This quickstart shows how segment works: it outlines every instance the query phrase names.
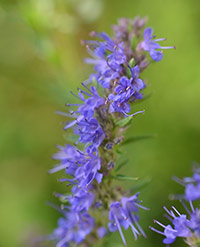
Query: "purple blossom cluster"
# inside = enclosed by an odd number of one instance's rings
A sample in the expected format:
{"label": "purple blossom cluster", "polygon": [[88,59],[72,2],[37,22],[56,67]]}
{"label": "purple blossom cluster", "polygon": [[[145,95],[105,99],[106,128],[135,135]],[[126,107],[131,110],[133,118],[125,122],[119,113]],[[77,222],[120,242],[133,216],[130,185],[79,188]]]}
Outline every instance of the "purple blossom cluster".
{"label": "purple blossom cluster", "polygon": [[176,181],[185,187],[185,190],[184,199],[188,201],[194,201],[200,199],[200,168],[196,167],[194,167],[193,177],[186,177],[182,179],[175,178]]}
{"label": "purple blossom cluster", "polygon": [[172,210],[168,210],[165,206],[164,209],[168,214],[167,216],[173,226],[173,228],[170,224],[166,226],[156,220],[154,220],[154,222],[161,226],[163,229],[164,227],[164,232],[162,232],[152,227],[150,227],[150,229],[156,232],[165,236],[163,243],[168,245],[172,243],[176,240],[177,237],[181,237],[186,239],[186,242],[190,243],[191,241],[195,243],[195,240],[200,238],[200,211],[197,207],[195,210],[192,203],[190,200],[190,205],[191,209],[190,210],[182,200],[182,203],[186,210],[188,215],[179,213],[179,212],[176,208],[172,206]]}
{"label": "purple blossom cluster", "polygon": [[199,195],[200,191],[199,187],[200,169],[196,168],[194,171],[193,177],[188,177],[181,179],[175,179],[180,183],[186,186],[185,193],[183,197],[189,203],[190,207],[189,209],[184,200],[181,200],[181,204],[182,204],[187,214],[181,214],[173,205],[171,210],[169,210],[165,207],[163,207],[167,214],[165,215],[167,219],[172,223],[166,226],[156,220],[153,221],[160,226],[165,230],[163,232],[152,227],[150,229],[164,236],[165,236],[163,243],[167,245],[167,246],[171,244],[175,241],[177,237],[183,238],[188,245],[193,247],[194,246],[198,246],[199,241],[200,237],[200,209],[193,206],[193,201],[199,199]]}
{"label": "purple blossom cluster", "polygon": [[[139,192],[132,196],[127,192],[112,183],[113,178],[118,175],[115,170],[115,163],[117,158],[115,146],[120,144],[118,140],[123,140],[123,134],[126,129],[125,123],[120,125],[116,124],[128,116],[132,117],[141,111],[131,114],[131,104],[143,98],[143,90],[146,86],[144,82],[140,77],[140,72],[144,70],[150,63],[146,52],[149,52],[152,59],[159,62],[162,58],[162,53],[160,50],[165,48],[160,46],[157,42],[164,39],[153,40],[152,29],[150,28],[144,30],[144,38],[142,37],[143,29],[146,20],[137,17],[133,20],[125,19],[121,19],[118,25],[113,27],[114,34],[112,39],[105,33],[92,32],[91,37],[97,39],[82,42],[86,45],[87,50],[91,57],[85,59],[85,62],[94,65],[94,72],[82,85],[85,89],[78,89],[78,95],[72,94],[82,103],[74,104],[66,104],[69,108],[69,113],[60,113],[71,119],[63,128],[69,132],[71,128],[78,140],[74,145],[58,146],[59,151],[52,157],[60,163],[48,172],[53,173],[64,170],[65,177],[58,180],[71,186],[71,194],[55,194],[66,202],[62,206],[60,210],[63,216],[58,222],[58,226],[50,237],[57,242],[56,247],[66,247],[73,243],[76,245],[81,243],[84,246],[91,246],[98,238],[102,238],[110,232],[120,231],[119,232],[125,245],[127,244],[122,231],[122,227],[126,230],[130,227],[136,239],[140,235],[146,236],[139,223],[139,217],[138,212],[139,208],[147,210],[141,203],[138,198]],[[133,38],[137,40],[137,45],[134,49],[131,44]],[[97,92],[97,88],[103,90],[102,96]],[[103,216],[96,220],[97,213]],[[129,27],[131,23],[132,31]],[[97,82],[97,87],[93,85]]]}
{"label": "purple blossom cluster", "polygon": [[[126,245],[126,241],[123,234],[121,227],[122,225],[126,231],[129,227],[130,227],[135,237],[135,239],[142,234],[145,238],[147,236],[141,227],[138,222],[139,220],[138,212],[138,208],[141,208],[147,210],[149,209],[139,204],[141,203],[138,199],[138,197],[139,193],[136,194],[128,198],[126,197],[122,197],[121,202],[115,202],[111,203],[110,207],[109,218],[108,229],[109,227],[110,232],[114,232],[118,230],[119,231],[124,244]],[[135,223],[136,227],[134,225]]]}

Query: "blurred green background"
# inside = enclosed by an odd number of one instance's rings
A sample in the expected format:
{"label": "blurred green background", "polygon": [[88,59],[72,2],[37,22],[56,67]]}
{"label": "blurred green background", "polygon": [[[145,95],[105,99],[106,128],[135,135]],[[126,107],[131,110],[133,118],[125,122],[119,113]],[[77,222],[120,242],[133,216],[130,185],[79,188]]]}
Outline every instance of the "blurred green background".
{"label": "blurred green background", "polygon": [[[199,30],[200,16],[200,2],[196,0],[150,0],[127,0],[123,1],[107,0],[1,0],[0,7],[0,122],[0,230],[0,247],[30,247],[42,245],[32,243],[33,238],[50,233],[56,225],[59,214],[54,210],[46,205],[47,200],[58,202],[51,194],[55,191],[65,191],[65,185],[60,185],[57,181],[58,175],[49,176],[47,172],[55,163],[50,157],[56,150],[55,144],[64,144],[66,133],[62,130],[64,118],[55,114],[56,110],[66,111],[64,104],[74,100],[68,91],[76,89],[80,82],[87,78],[92,68],[82,62],[86,54],[85,48],[80,45],[80,39],[88,39],[88,33],[93,30],[111,32],[110,25],[115,24],[120,17],[149,16],[148,26],[152,26],[159,37],[167,37],[166,45],[176,45],[177,49],[165,51],[163,62],[151,65],[142,75],[148,82],[146,93],[153,92],[152,98],[136,106],[137,109],[145,109],[145,114],[137,117],[133,123],[127,135],[157,134],[157,138],[138,142],[124,148],[124,155],[129,157],[130,161],[128,173],[134,176],[151,177],[151,183],[141,190],[140,198],[143,198],[144,204],[150,208],[150,212],[141,212],[141,224],[147,233],[148,240],[141,238],[135,242],[131,231],[127,231],[128,246],[144,247],[163,246],[162,237],[149,230],[153,218],[159,219],[164,222],[162,206],[174,204],[174,202],[168,202],[168,194],[181,192],[183,188],[171,180],[171,175],[184,176],[191,175],[191,160],[200,161],[199,139],[200,135],[200,69],[199,65],[200,51],[200,34]],[[110,241],[109,246],[122,246],[119,234],[115,233]],[[176,242],[173,246],[185,246],[181,240]]]}

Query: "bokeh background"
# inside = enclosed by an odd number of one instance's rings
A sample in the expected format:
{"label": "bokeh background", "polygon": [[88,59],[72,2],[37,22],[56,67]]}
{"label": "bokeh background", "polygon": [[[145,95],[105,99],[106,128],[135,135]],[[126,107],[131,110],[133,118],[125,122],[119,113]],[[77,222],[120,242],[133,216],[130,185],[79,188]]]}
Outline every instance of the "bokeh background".
{"label": "bokeh background", "polygon": [[[88,39],[88,33],[93,30],[111,32],[110,25],[116,23],[119,17],[149,16],[148,25],[153,27],[158,37],[167,37],[166,45],[176,45],[177,49],[165,51],[163,62],[153,64],[141,75],[149,82],[145,93],[153,93],[151,98],[137,105],[136,109],[145,109],[145,114],[137,117],[126,135],[136,135],[156,134],[156,138],[136,142],[123,148],[124,155],[129,157],[129,166],[124,169],[125,173],[152,180],[140,191],[144,204],[150,208],[150,212],[141,212],[141,224],[147,233],[148,239],[141,238],[136,242],[130,230],[126,232],[128,246],[143,247],[163,246],[162,237],[148,229],[152,222],[153,217],[164,222],[162,206],[174,204],[182,211],[182,207],[175,202],[168,201],[169,193],[181,193],[184,189],[171,180],[171,175],[184,176],[191,175],[191,160],[200,161],[200,146],[199,142],[200,134],[200,69],[199,65],[200,51],[200,2],[196,0],[139,0],[128,0],[122,1],[108,0],[1,0],[0,7],[0,165],[0,246],[9,247],[24,247],[43,246],[38,243],[33,245],[32,238],[50,233],[56,225],[59,214],[53,208],[46,206],[46,201],[58,202],[51,194],[55,191],[65,191],[65,185],[60,185],[57,181],[58,175],[49,176],[46,171],[56,164],[50,157],[56,150],[56,144],[65,144],[66,133],[62,130],[64,118],[55,114],[55,110],[66,111],[64,104],[74,100],[68,91],[76,89],[80,82],[86,79],[91,71],[90,67],[82,62],[87,52],[80,44],[80,39]],[[122,246],[119,234],[115,233],[107,246]],[[181,247],[185,245],[181,239],[173,245]],[[126,188],[132,184],[123,183]]]}

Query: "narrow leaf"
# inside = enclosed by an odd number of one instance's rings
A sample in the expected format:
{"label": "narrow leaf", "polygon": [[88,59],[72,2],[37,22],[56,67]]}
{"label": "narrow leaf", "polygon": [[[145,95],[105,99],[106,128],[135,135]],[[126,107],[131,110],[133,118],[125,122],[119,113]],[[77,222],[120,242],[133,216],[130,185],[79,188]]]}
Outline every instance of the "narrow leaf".
{"label": "narrow leaf", "polygon": [[123,153],[119,148],[116,148],[116,153],[120,154],[124,154]]}
{"label": "narrow leaf", "polygon": [[123,127],[129,124],[130,122],[131,124],[131,122],[133,118],[134,117],[129,117],[122,119],[117,122],[116,121],[116,126]]}
{"label": "narrow leaf", "polygon": [[118,171],[123,167],[128,164],[128,159],[127,159],[123,161],[116,167],[115,171]]}
{"label": "narrow leaf", "polygon": [[151,178],[149,177],[145,177],[147,178],[142,179],[135,184],[131,189],[131,191],[130,189],[131,193],[139,192],[137,191],[139,190],[151,182]]}
{"label": "narrow leaf", "polygon": [[127,138],[124,142],[123,141],[121,145],[124,145],[138,141],[146,139],[154,138],[158,135],[154,134],[150,134],[148,135],[144,135],[132,137]]}
{"label": "narrow leaf", "polygon": [[131,47],[134,51],[136,47],[136,39],[134,35],[131,41]]}
{"label": "narrow leaf", "polygon": [[135,60],[136,59],[132,58],[131,59],[129,62],[130,67],[133,68],[134,66]]}
{"label": "narrow leaf", "polygon": [[134,180],[135,181],[139,179],[138,177],[134,178],[135,177],[130,177],[125,175],[119,174],[116,175],[112,177],[115,178],[113,179],[125,181],[130,180]]}

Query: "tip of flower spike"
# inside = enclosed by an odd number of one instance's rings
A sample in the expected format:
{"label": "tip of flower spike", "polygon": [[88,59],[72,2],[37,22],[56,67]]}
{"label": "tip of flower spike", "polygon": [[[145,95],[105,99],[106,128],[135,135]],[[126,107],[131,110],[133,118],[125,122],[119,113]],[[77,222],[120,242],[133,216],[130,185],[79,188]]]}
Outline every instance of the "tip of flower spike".
{"label": "tip of flower spike", "polygon": [[94,37],[98,34],[97,33],[96,31],[92,31],[92,33],[91,31],[89,35],[92,37]]}
{"label": "tip of flower spike", "polygon": [[80,44],[82,45],[86,45],[86,44],[85,40],[80,40]]}

